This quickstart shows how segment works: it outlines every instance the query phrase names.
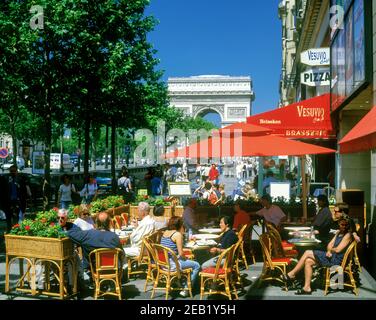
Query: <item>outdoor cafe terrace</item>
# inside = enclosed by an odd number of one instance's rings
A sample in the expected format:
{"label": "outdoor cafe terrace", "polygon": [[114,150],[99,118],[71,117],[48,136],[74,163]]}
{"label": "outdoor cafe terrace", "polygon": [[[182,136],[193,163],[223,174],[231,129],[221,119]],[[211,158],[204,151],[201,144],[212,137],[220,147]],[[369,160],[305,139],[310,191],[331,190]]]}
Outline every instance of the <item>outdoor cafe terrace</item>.
{"label": "outdoor cafe terrace", "polygon": [[[254,300],[287,300],[291,299],[326,300],[376,300],[376,282],[364,267],[358,270],[354,260],[352,265],[356,287],[332,288],[330,286],[326,296],[325,292],[325,273],[319,269],[315,270],[312,280],[312,295],[298,296],[294,293],[301,287],[301,282],[297,281],[288,286],[279,279],[280,272],[271,273],[271,279],[266,280],[265,268],[269,268],[264,249],[260,240],[262,236],[270,232],[262,223],[255,223],[252,228],[250,245],[244,245],[247,264],[246,266],[242,255],[235,257],[239,264],[240,282],[236,284],[236,291],[239,300],[249,299]],[[56,297],[47,296],[37,291],[35,295],[30,294],[30,291],[24,291],[14,290],[19,278],[20,267],[18,263],[13,263],[9,269],[9,280],[10,292],[5,293],[6,281],[6,260],[4,237],[0,238],[0,300],[12,299],[17,300],[34,300],[55,299],[59,298],[58,293]],[[144,291],[146,272],[136,275],[132,275],[121,284],[121,299],[130,300],[144,299],[162,300],[166,298],[165,291],[156,291],[153,298],[151,298],[152,284],[148,285],[146,292]],[[281,233],[283,241],[289,241],[294,237],[300,232],[303,237],[292,243],[296,244],[297,254],[294,259],[302,255],[306,248],[311,248],[316,244],[311,242],[307,245],[306,241],[310,241],[304,235],[305,230],[310,228],[296,222],[284,224]],[[79,291],[77,295],[64,295],[64,299],[94,300],[95,284],[88,279],[85,280],[86,291]],[[197,246],[192,244],[189,248],[193,250],[196,260],[201,263],[207,259],[207,251],[210,245]],[[169,293],[168,299],[179,299],[200,300],[199,290],[195,290],[192,298],[183,298],[179,296],[178,291]],[[225,295],[204,295],[204,300],[218,300],[229,299]],[[215,218],[210,224],[203,222],[204,232],[210,226],[213,230],[219,226],[213,225],[213,221],[219,223]],[[6,228],[5,221],[0,221],[0,233],[3,234]],[[122,230],[128,230],[125,228],[114,229],[121,237],[125,235]],[[118,299],[117,297],[105,296],[99,299]],[[28,267],[24,260],[24,271]],[[55,285],[51,279],[51,288]],[[236,299],[233,293],[231,299]],[[254,261],[250,253],[254,254]],[[348,280],[345,275],[344,281]],[[208,239],[201,239],[208,242]],[[287,266],[287,270],[292,269]],[[298,280],[304,279],[297,277]]]}

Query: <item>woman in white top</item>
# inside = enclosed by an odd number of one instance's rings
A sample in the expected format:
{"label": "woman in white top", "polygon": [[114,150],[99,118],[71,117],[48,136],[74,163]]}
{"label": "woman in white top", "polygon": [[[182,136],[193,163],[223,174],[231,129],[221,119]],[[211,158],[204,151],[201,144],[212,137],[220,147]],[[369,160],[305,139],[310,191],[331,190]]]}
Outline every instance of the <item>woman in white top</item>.
{"label": "woman in white top", "polygon": [[95,225],[88,208],[87,205],[83,204],[81,204],[80,207],[79,216],[73,223],[77,226],[82,230],[84,231],[86,230],[90,230],[95,228]]}
{"label": "woman in white top", "polygon": [[72,193],[78,193],[75,188],[75,186],[71,183],[69,175],[65,174],[62,177],[63,184],[60,185],[58,192],[58,197],[57,206],[61,205],[60,206],[59,208],[64,209],[68,209],[70,204],[72,203]]}
{"label": "woman in white top", "polygon": [[90,175],[89,175],[83,188],[80,193],[81,197],[85,198],[83,200],[84,203],[89,204],[93,201],[95,201],[98,194],[98,188],[95,178]]}

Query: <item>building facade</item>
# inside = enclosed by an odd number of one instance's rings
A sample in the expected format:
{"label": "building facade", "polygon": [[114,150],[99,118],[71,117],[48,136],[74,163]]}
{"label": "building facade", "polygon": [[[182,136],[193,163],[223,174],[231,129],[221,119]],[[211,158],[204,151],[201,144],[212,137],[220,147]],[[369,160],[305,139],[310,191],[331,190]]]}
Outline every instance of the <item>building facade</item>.
{"label": "building facade", "polygon": [[204,75],[199,76],[172,78],[168,78],[168,92],[170,100],[170,105],[175,107],[182,111],[187,115],[192,117],[203,116],[208,113],[218,113],[221,119],[221,128],[233,123],[245,121],[247,116],[251,115],[252,107],[252,102],[254,99],[251,77],[237,77],[214,75]]}
{"label": "building facade", "polygon": [[[376,247],[376,218],[375,214],[376,196],[376,150],[343,154],[337,144],[370,110],[376,103],[376,29],[376,0],[299,0],[291,1],[285,0],[280,3],[279,12],[284,28],[290,27],[286,21],[288,9],[299,16],[291,20],[298,22],[295,27],[297,34],[289,37],[296,42],[293,51],[282,41],[284,52],[296,52],[290,71],[291,61],[284,58],[281,77],[287,81],[281,83],[281,104],[289,103],[306,99],[329,92],[331,96],[330,106],[332,122],[335,129],[337,138],[335,146],[338,151],[335,158],[335,186],[337,190],[360,190],[364,192],[364,200],[366,205],[365,220],[365,228],[368,234],[366,247],[374,253],[369,256],[370,260],[369,264],[372,274],[376,276],[376,258],[374,254]],[[330,86],[317,86],[309,87],[301,83],[300,74],[309,67],[301,63],[300,55],[303,51],[313,48],[325,48],[330,47],[330,71],[331,77]]]}

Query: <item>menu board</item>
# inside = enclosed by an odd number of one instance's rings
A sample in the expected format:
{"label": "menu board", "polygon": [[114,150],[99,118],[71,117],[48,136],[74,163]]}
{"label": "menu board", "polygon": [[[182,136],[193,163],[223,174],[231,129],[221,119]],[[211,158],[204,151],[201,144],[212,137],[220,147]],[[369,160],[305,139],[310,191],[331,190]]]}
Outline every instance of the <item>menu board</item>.
{"label": "menu board", "polygon": [[168,185],[169,195],[172,196],[191,196],[191,190],[190,183],[188,182],[169,182]]}
{"label": "menu board", "polygon": [[286,199],[290,199],[290,182],[271,182],[270,185],[270,195],[272,198],[283,197]]}

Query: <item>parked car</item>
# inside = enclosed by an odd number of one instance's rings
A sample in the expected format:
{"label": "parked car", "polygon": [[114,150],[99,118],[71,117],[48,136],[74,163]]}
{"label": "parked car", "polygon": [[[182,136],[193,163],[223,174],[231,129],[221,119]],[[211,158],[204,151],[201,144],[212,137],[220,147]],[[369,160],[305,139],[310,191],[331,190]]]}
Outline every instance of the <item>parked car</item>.
{"label": "parked car", "polygon": [[107,191],[111,190],[112,186],[112,179],[110,176],[112,175],[109,173],[104,172],[102,173],[98,173],[96,180],[98,187],[99,190],[103,190]]}
{"label": "parked car", "polygon": [[[17,166],[19,170],[23,170],[25,167],[25,162],[23,158],[18,156],[17,157]],[[9,170],[9,169],[13,164],[13,160],[9,160],[8,162],[0,165],[0,166],[3,171]]]}

